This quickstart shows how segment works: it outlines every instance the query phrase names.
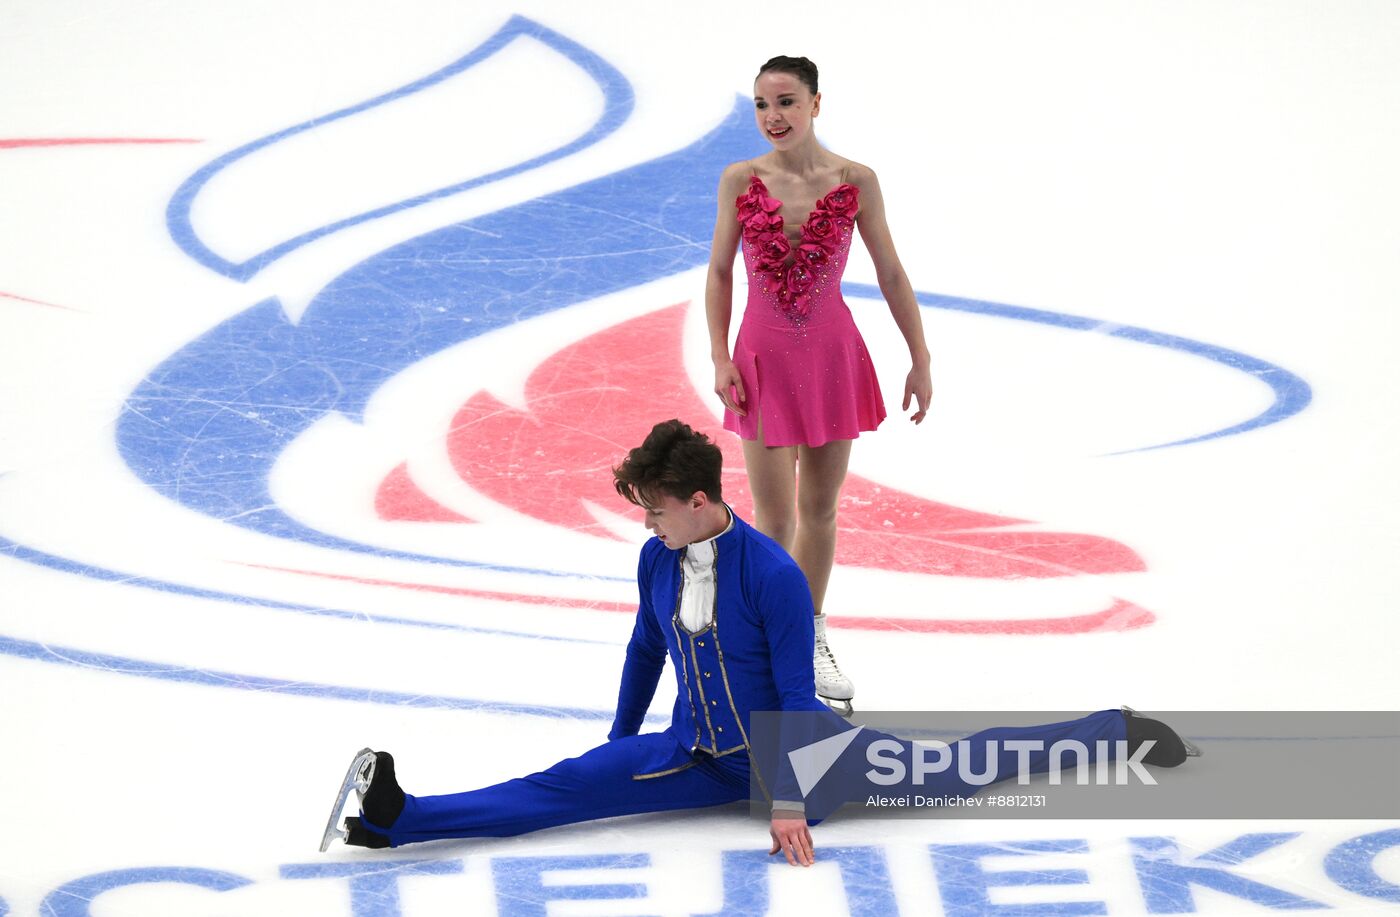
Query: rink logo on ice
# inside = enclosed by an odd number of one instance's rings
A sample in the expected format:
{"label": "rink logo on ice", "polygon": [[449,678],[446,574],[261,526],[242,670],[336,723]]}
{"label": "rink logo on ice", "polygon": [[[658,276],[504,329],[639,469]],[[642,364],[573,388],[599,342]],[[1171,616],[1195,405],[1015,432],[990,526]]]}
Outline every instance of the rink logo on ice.
{"label": "rink logo on ice", "polygon": [[[327,278],[298,276],[285,262],[275,276],[295,282],[188,342],[150,371],[128,399],[116,428],[121,458],[154,492],[225,525],[333,551],[266,553],[229,531],[224,580],[187,584],[189,564],[163,579],[119,570],[97,572],[122,582],[305,613],[357,614],[392,589],[414,593],[410,607],[439,594],[521,604],[631,613],[636,521],[615,496],[606,470],[658,420],[677,415],[720,434],[712,397],[701,398],[685,370],[686,286],[674,298],[657,287],[706,263],[713,226],[714,175],[768,147],[751,124],[751,100],[738,98],[682,148],[483,214],[475,190],[574,155],[608,138],[633,116],[635,92],[621,69],[598,53],[539,23],[516,15],[458,60],[410,84],[244,144],[194,171],[168,204],[169,231],[189,257],[232,280],[247,281],[320,239],[372,222],[403,240],[354,264],[326,262]],[[900,573],[985,581],[998,614],[966,607],[948,615],[850,616],[832,620],[839,627],[910,632],[1028,634],[1118,631],[1151,625],[1152,612],[1091,585],[1080,599],[1065,603],[1061,581],[1137,573],[1146,567],[1133,548],[1102,535],[1028,527],[1028,520],[944,504],[853,473],[844,486],[837,564],[893,573],[885,588],[897,589]],[[602,100],[586,119],[562,121],[515,163],[472,176],[471,156],[433,160],[441,186],[323,224],[278,235],[289,211],[268,209],[271,220],[249,220],[227,188],[295,187],[305,163],[291,154],[332,125],[371,141],[401,103],[427,94],[446,106],[457,92],[498,93],[499,68],[560,68],[557,90]],[[741,515],[753,519],[739,442],[725,433],[726,497]],[[422,224],[421,204],[454,202],[462,196],[459,222]],[[981,304],[920,294],[926,306],[979,311]],[[986,304],[995,318],[1069,324]],[[512,627],[532,637],[546,625],[520,614]],[[259,230],[240,244],[220,230],[227,224]],[[313,603],[333,590],[349,608],[319,609]],[[376,622],[411,627],[438,623],[384,617]],[[847,295],[877,300],[878,292],[856,286]],[[373,181],[357,180],[355,191],[374,196]]]}
{"label": "rink logo on ice", "polygon": [[[1202,837],[1039,838],[925,846],[923,858],[890,857],[882,846],[822,847],[818,834],[817,868],[837,877],[851,914],[873,917],[941,911],[955,917],[1001,913],[1004,888],[1016,887],[1017,913],[1050,915],[1219,913],[1221,906],[1248,905],[1251,912],[1342,909],[1351,911],[1400,904],[1394,854],[1400,851],[1400,827],[1348,837],[1282,832]],[[588,901],[591,913],[612,903],[613,911],[761,915],[778,904],[770,886],[774,871],[792,869],[757,849],[719,851],[716,860],[699,853],[683,868],[659,866],[648,852],[629,852],[402,860],[361,855],[341,862],[283,864],[270,881],[216,868],[169,866],[126,868],[72,878],[53,888],[32,911],[11,909],[0,878],[0,916],[92,917],[119,901],[124,912],[205,912],[221,905],[221,912],[342,914],[351,917],[405,917],[438,912],[437,904],[449,899],[458,913],[495,912],[507,917],[545,917],[555,902]],[[802,873],[798,881],[817,881],[816,873]],[[1125,875],[1126,881],[1107,881],[1106,875]]]}
{"label": "rink logo on ice", "polygon": [[[533,518],[554,528],[540,539],[586,534],[616,541],[618,505],[605,470],[656,421],[677,415],[717,430],[713,399],[700,400],[682,368],[681,307],[639,300],[646,285],[682,275],[707,263],[714,216],[714,175],[768,148],[751,123],[751,101],[739,97],[719,122],[697,126],[695,142],[656,158],[497,210],[424,231],[413,212],[582,152],[612,135],[634,115],[635,92],[621,69],[592,50],[537,22],[516,15],[459,60],[403,87],[242,145],[193,173],[168,204],[171,236],[200,265],[243,281],[317,240],[372,221],[403,228],[405,239],[315,286],[262,301],[191,341],[156,367],[130,396],[118,424],[118,441],[125,463],[155,491],[190,509],[262,534],[414,565],[402,578],[376,577],[372,587],[431,588],[428,573],[452,564],[478,571],[594,580],[597,569],[543,570],[476,530],[413,540],[389,524],[407,521],[469,529]],[[338,126],[373,137],[380,119],[409,97],[450,92],[463,79],[489,95],[499,91],[493,66],[562,67],[557,89],[602,99],[595,119],[550,138],[509,166],[451,182],[279,240],[272,226],[238,253],[215,251],[228,240],[202,223],[221,184],[254,174],[294,187],[299,173],[285,174],[289,142]],[[1021,583],[1142,571],[1144,562],[1128,545],[1094,534],[1026,529],[1027,520],[941,504],[853,474],[845,485],[837,563],[883,570]],[[996,620],[980,614],[944,621],[846,618],[842,626],[984,633],[1078,633],[1143,627],[1153,614],[1115,596],[1095,594],[1079,609]],[[460,363],[437,379],[479,380],[446,424],[421,431],[376,428],[370,404],[439,357],[460,353]],[[600,330],[542,360],[526,381],[523,403],[489,387],[516,388],[491,360],[510,362],[506,375],[531,368],[499,335],[527,326],[526,341],[569,339],[582,328],[562,316],[606,297],[628,315],[647,304],[652,312]],[[1078,331],[1101,329],[1103,322],[920,293],[923,304]],[[273,486],[309,437],[331,429],[345,436],[306,477]],[[441,439],[443,426],[455,481],[420,456],[387,454],[402,442]],[[358,492],[332,493],[333,469],[373,458],[379,474],[355,475]],[[341,571],[277,570],[265,562],[258,575],[267,587],[287,583],[285,574],[319,575]],[[743,515],[749,502],[739,473],[725,487]],[[727,463],[736,474],[743,466],[736,443],[726,436]],[[1192,343],[1191,352],[1239,368],[1240,354],[1214,356]],[[879,291],[852,284],[847,295],[878,300]],[[356,520],[331,507],[372,506]],[[428,386],[416,403],[452,396]],[[249,217],[235,209],[223,221],[241,226]],[[1138,343],[1168,347],[1166,339],[1143,337]],[[1139,340],[1117,324],[1115,339]]]}
{"label": "rink logo on ice", "polygon": [[[0,552],[17,561],[139,590],[190,599],[217,627],[244,627],[246,607],[329,622],[365,621],[392,635],[422,632],[587,642],[558,632],[548,614],[559,608],[635,613],[631,532],[640,531],[610,490],[607,469],[658,420],[677,415],[718,431],[714,400],[685,377],[685,354],[703,351],[683,338],[689,292],[662,286],[705,265],[713,228],[715,175],[769,147],[752,125],[752,100],[737,96],[691,132],[692,142],[643,162],[605,162],[567,188],[531,176],[610,139],[635,114],[635,90],[618,66],[570,37],[525,17],[512,16],[457,60],[363,101],[248,141],[194,170],[166,203],[168,232],[189,258],[232,283],[260,282],[242,307],[141,373],[114,426],[122,480],[132,473],[147,489],[111,491],[128,504],[83,528],[84,537],[121,541],[120,518],[144,518],[150,550],[132,553],[41,548],[20,532],[0,532]],[[837,563],[881,573],[879,587],[901,596],[910,575],[972,581],[984,598],[937,618],[920,606],[896,616],[833,616],[834,627],[918,633],[1025,635],[1112,632],[1149,626],[1154,612],[1113,593],[1114,576],[1146,569],[1134,549],[1111,538],[928,500],[911,477],[880,482],[852,473],[844,487]],[[374,686],[325,683],[303,669],[252,651],[217,669],[206,659],[154,660],[31,636],[0,634],[0,654],[148,678],[368,702],[473,709],[501,701],[498,687],[472,685],[468,697],[438,696],[415,684],[397,696]],[[337,165],[390,137],[405,111],[461,110],[456,102],[497,98],[510,75],[554,74],[552,99],[566,116],[525,137],[485,118],[471,134],[473,144],[510,143],[493,157],[413,142],[398,174],[326,167],[308,152],[326,150]],[[1223,348],[1092,318],[918,292],[921,305],[1187,354],[1273,390],[1271,406],[1240,424],[1159,446],[1230,436],[1283,420],[1307,406],[1308,386],[1283,368]],[[508,629],[462,619],[462,596],[546,611],[513,615]],[[751,505],[737,440],[721,437],[729,471],[724,490],[743,516]],[[508,180],[529,190],[495,211],[478,190]],[[607,710],[517,704],[519,713],[605,718]],[[336,193],[298,195],[305,185],[353,175]],[[845,295],[874,304],[881,294],[871,285],[847,284]],[[386,589],[412,592],[410,601],[384,615]],[[416,612],[437,595],[455,604]],[[446,124],[430,115],[418,127]]]}

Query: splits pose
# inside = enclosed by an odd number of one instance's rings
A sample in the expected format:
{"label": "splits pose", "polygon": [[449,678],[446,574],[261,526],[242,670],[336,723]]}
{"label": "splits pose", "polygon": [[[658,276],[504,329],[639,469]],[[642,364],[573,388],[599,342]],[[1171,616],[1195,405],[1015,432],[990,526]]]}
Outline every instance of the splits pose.
{"label": "splits pose", "polygon": [[[655,536],[643,546],[638,567],[639,609],[625,658],[615,719],[606,743],[534,774],[481,789],[441,796],[411,796],[399,788],[391,755],[365,750],[354,759],[330,815],[321,850],[338,838],[351,845],[377,848],[445,838],[510,836],[554,826],[622,815],[720,805],[751,799],[750,779],[772,805],[771,854],[780,850],[793,865],[811,865],[814,853],[809,828],[841,802],[807,807],[789,766],[761,774],[751,755],[751,716],[755,711],[815,712],[841,730],[853,729],[817,699],[814,679],[812,602],[804,574],[780,546],[735,515],[721,499],[721,451],[704,435],[675,419],[658,425],[613,473],[618,493],[646,510],[646,526]],[[1094,750],[1099,742],[1120,743],[1131,753],[1152,739],[1143,763],[1174,766],[1196,751],[1160,722],[1117,710],[1107,710],[1061,724],[991,729],[970,738],[975,750],[983,738],[1080,742]],[[668,656],[676,673],[678,696],[666,731],[638,734]],[[952,766],[918,791],[953,797],[970,797],[983,787],[966,782]],[[360,792],[360,815],[338,822],[351,789]],[[1016,760],[1003,754],[996,761],[998,780],[1017,775]],[[890,737],[864,729],[856,746]],[[1043,754],[1030,762],[1034,772],[1050,767]]]}
{"label": "splits pose", "polygon": [[[904,383],[903,410],[918,400],[912,422],[923,421],[931,396],[930,359],[915,293],[896,255],[876,174],[868,167],[833,154],[817,142],[813,123],[821,108],[817,68],[808,58],[779,56],[764,63],[754,83],[755,121],[773,150],[755,159],[730,165],[722,174],[706,291],[706,310],[717,394],[726,408],[724,426],[741,437],[757,527],[791,554],[808,579],[816,621],[814,661],[818,694],[844,715],[850,715],[855,685],[839,669],[827,643],[823,606],[835,554],[838,502],[854,438],[879,426],[886,413],[874,366],[839,288],[856,228],[869,252],[880,290],[908,346],[912,365]],[[736,248],[742,250],[748,282],[747,302],[731,358],[729,343]]]}

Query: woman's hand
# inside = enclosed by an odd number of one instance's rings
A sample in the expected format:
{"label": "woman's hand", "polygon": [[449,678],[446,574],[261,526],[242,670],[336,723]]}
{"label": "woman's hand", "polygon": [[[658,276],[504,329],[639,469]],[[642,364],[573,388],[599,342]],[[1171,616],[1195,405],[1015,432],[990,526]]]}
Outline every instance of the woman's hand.
{"label": "woman's hand", "polygon": [[911,405],[911,400],[917,400],[918,409],[916,413],[912,415],[911,420],[917,425],[925,418],[931,398],[932,388],[930,369],[926,364],[921,365],[916,363],[910,371],[907,377],[903,397],[902,409],[908,411]]}
{"label": "woman's hand", "polygon": [[740,416],[746,416],[745,402],[746,396],[742,381],[736,366],[731,360],[716,361],[715,392],[728,410]]}
{"label": "woman's hand", "polygon": [[781,850],[791,866],[811,866],[815,861],[812,837],[803,813],[775,810],[771,819],[770,834],[773,844],[769,852],[770,857]]}

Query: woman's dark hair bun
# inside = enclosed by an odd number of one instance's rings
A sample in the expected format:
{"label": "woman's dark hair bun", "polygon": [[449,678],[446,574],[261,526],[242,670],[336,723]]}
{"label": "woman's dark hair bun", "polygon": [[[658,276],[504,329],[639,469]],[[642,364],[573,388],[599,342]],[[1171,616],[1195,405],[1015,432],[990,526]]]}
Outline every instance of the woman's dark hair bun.
{"label": "woman's dark hair bun", "polygon": [[780,55],[772,58],[761,66],[758,75],[768,72],[788,73],[797,77],[810,91],[814,96],[818,91],[818,70],[816,65],[806,57],[795,57]]}

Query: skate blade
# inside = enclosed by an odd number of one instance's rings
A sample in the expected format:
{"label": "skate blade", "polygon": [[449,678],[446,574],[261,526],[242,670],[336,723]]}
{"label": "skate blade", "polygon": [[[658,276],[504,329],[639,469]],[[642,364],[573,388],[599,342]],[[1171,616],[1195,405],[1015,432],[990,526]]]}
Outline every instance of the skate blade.
{"label": "skate blade", "polygon": [[344,841],[348,833],[337,824],[351,791],[356,791],[362,799],[373,777],[375,761],[375,753],[366,747],[356,754],[343,780],[327,822],[320,847],[320,852],[326,852],[332,842],[337,839]]}
{"label": "skate blade", "polygon": [[849,718],[853,716],[854,711],[851,700],[832,698],[818,695],[818,699],[828,706],[831,710],[844,718]]}

